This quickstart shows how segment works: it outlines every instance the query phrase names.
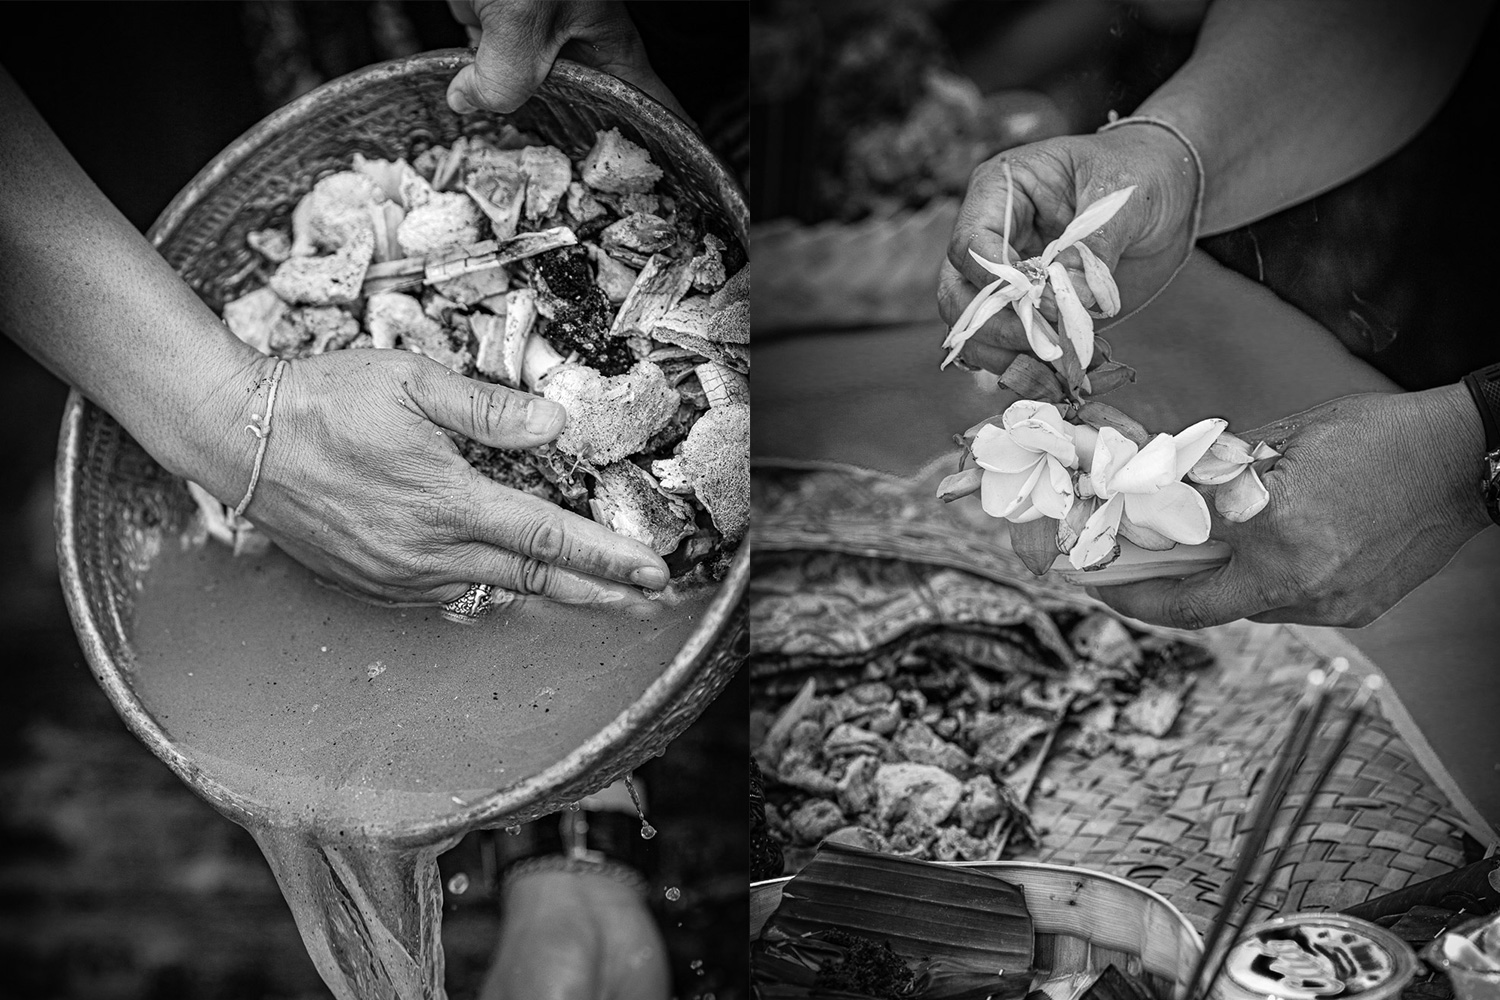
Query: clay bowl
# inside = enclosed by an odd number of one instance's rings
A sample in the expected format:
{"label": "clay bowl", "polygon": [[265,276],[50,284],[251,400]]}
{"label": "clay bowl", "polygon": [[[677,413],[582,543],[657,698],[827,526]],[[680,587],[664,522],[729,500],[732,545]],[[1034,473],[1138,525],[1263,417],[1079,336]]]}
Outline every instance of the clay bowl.
{"label": "clay bowl", "polygon": [[[1203,942],[1186,917],[1163,896],[1124,878],[1080,867],[1031,862],[961,862],[954,865],[982,869],[1022,888],[1034,925],[1036,940],[1036,967],[1052,974],[1102,970],[1111,962],[1132,974],[1146,978],[1158,995],[1183,1000]],[[782,889],[791,876],[752,883],[750,906],[750,939],[754,941],[780,901]]]}
{"label": "clay bowl", "polygon": [[[659,754],[711,701],[743,661],[748,548],[742,544],[727,575],[711,598],[694,607],[659,607],[647,633],[673,636],[670,650],[650,649],[653,660],[612,702],[580,682],[550,701],[545,739],[531,761],[458,790],[434,786],[396,810],[370,810],[369,799],[381,792],[374,777],[348,795],[326,789],[315,806],[297,805],[203,751],[188,710],[161,719],[145,689],[138,604],[153,585],[152,565],[175,547],[193,512],[182,483],[159,467],[108,415],[74,392],[65,413],[57,469],[57,521],[62,581],[72,619],[90,667],[129,729],[195,790],[239,823],[297,827],[319,836],[352,835],[412,846],[453,839],[471,828],[519,823],[556,811]],[[411,157],[430,146],[496,130],[500,115],[454,115],[445,104],[446,83],[473,55],[449,49],[381,64],[328,83],[267,118],[215,158],[170,204],[148,234],[165,258],[215,308],[245,290],[254,259],[245,239],[247,232],[284,223],[297,199],[323,174],[345,167],[356,150],[369,157]],[[577,65],[559,61],[540,92],[508,120],[577,157],[592,146],[596,130],[613,127],[647,148],[665,172],[663,187],[697,208],[720,237],[747,247],[747,208],[731,174],[684,123],[619,80]],[[294,612],[318,611],[331,621],[379,612],[393,617],[382,643],[359,651],[365,663],[395,665],[421,661],[429,645],[453,629],[429,609],[369,609],[331,590],[316,588]],[[273,630],[282,608],[257,609],[251,561],[218,563],[212,588],[190,588],[175,597],[178,620],[194,624],[232,604]],[[548,678],[581,657],[570,609],[556,610],[552,642],[525,662],[527,692],[553,691]],[[190,685],[191,656],[213,662],[214,649],[174,650],[172,635],[155,637],[146,653],[190,660],[170,684]],[[507,628],[483,625],[477,653],[499,662],[509,639]],[[282,705],[257,701],[255,711],[316,711],[308,705]],[[292,579],[301,569],[273,552],[273,568]],[[296,664],[297,677],[323,669],[310,657]],[[288,651],[274,647],[263,654],[273,667]],[[264,765],[279,758],[276,745],[261,750]],[[314,633],[302,636],[304,651],[320,648]],[[413,736],[408,752],[421,756],[421,740]],[[321,776],[332,784],[349,776],[346,772]],[[234,645],[232,625],[217,639]],[[356,704],[350,726],[363,724]]]}

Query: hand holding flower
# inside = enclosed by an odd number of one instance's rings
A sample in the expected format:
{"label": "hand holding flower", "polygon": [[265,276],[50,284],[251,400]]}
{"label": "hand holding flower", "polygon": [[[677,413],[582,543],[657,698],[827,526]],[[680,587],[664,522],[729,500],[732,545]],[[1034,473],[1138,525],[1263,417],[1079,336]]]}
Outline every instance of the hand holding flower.
{"label": "hand holding flower", "polygon": [[[989,261],[1014,264],[1021,258],[1041,256],[1084,211],[1107,195],[1134,187],[1135,192],[1117,215],[1089,227],[1048,260],[1074,275],[1073,287],[1085,288],[1090,255],[1119,283],[1118,302],[1093,302],[1100,315],[1132,311],[1163,285],[1187,250],[1196,181],[1182,145],[1166,131],[1148,126],[1127,126],[1097,135],[1061,137],[1009,150],[980,166],[972,178],[940,273],[938,297],[941,317],[952,326],[995,276],[970,251]],[[998,373],[1004,371],[1016,353],[1034,349],[1020,309],[995,311],[978,324],[960,353],[963,360]],[[1047,300],[1033,303],[1047,324],[1056,324],[1064,303]]]}
{"label": "hand holding flower", "polygon": [[1468,539],[1489,524],[1476,484],[1483,432],[1465,388],[1458,385],[1417,393],[1355,395],[1330,402],[1244,435],[1249,440],[1267,440],[1284,454],[1263,478],[1269,501],[1254,519],[1238,522],[1221,514],[1213,517],[1210,534],[1227,542],[1234,552],[1226,565],[1177,580],[1160,579],[1096,589],[1096,596],[1131,617],[1176,627],[1198,628],[1248,617],[1258,621],[1347,626],[1366,625],[1443,567]]}

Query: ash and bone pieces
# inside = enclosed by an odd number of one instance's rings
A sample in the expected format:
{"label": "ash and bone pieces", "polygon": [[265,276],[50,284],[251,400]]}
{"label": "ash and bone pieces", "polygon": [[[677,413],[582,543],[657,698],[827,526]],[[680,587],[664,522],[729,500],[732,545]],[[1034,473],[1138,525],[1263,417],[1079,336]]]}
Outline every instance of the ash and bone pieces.
{"label": "ash and bone pieces", "polygon": [[[224,319],[234,333],[264,353],[293,358],[357,347],[413,350],[459,373],[545,396],[569,409],[569,424],[555,443],[513,452],[460,440],[465,460],[495,481],[568,507],[672,557],[673,576],[722,574],[728,547],[744,534],[748,505],[748,407],[748,267],[727,273],[727,245],[690,211],[679,212],[673,193],[653,189],[664,176],[645,151],[611,129],[596,133],[593,149],[575,166],[561,150],[532,142],[512,129],[495,140],[467,138],[422,152],[412,163],[354,157],[351,168],[321,177],[291,211],[291,232],[259,230],[247,240],[275,269],[267,284],[225,304]],[[670,487],[656,480],[658,466],[674,474]]]}

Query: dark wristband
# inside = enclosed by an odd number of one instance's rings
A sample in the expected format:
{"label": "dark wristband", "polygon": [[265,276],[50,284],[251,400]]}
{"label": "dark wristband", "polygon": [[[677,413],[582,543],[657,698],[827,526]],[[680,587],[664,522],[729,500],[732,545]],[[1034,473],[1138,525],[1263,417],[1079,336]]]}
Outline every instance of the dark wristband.
{"label": "dark wristband", "polygon": [[1464,376],[1463,381],[1472,396],[1481,416],[1485,434],[1485,450],[1490,453],[1500,448],[1500,362]]}
{"label": "dark wristband", "polygon": [[1482,459],[1480,486],[1488,514],[1494,523],[1500,524],[1500,362],[1465,375],[1462,381],[1469,391],[1480,414],[1485,436],[1485,453]]}

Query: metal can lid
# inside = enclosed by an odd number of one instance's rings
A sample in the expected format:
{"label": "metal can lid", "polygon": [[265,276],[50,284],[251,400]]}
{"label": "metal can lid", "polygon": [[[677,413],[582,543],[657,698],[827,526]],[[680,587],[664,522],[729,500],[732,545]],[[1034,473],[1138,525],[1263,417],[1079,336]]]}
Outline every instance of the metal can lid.
{"label": "metal can lid", "polygon": [[1265,920],[1248,928],[1231,947],[1215,995],[1222,1000],[1329,1000],[1334,997],[1379,1000],[1396,997],[1416,971],[1416,955],[1398,936],[1371,922],[1337,913],[1301,912]]}

